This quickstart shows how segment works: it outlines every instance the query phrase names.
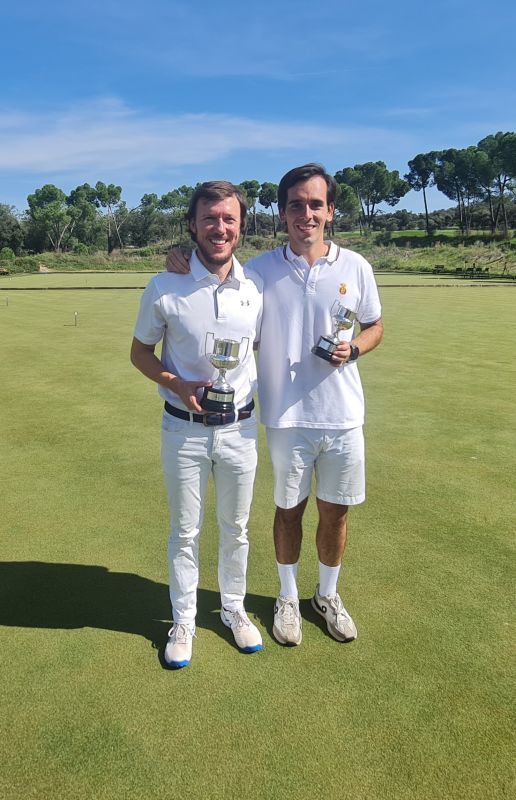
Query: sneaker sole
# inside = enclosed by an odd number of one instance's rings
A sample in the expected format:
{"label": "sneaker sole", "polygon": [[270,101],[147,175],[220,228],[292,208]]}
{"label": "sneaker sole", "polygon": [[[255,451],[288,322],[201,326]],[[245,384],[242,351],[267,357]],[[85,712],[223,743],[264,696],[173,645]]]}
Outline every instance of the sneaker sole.
{"label": "sneaker sole", "polygon": [[263,650],[263,644],[258,644],[260,645],[250,646],[242,648],[239,647],[240,652],[248,654],[256,652]]}
{"label": "sneaker sole", "polygon": [[190,664],[190,660],[168,662],[165,658],[164,663],[168,669],[175,670],[183,668],[189,665]]}
{"label": "sneaker sole", "polygon": [[277,642],[283,645],[292,647],[300,645],[302,640],[302,633],[300,633],[299,641],[288,640],[283,637],[279,632],[276,627],[273,626],[272,632]]}
{"label": "sneaker sole", "polygon": [[335,633],[335,630],[328,621],[326,617],[324,612],[320,609],[314,595],[311,599],[311,604],[313,609],[325,620],[328,632],[335,640],[344,643],[349,643],[356,640],[357,636],[349,637],[343,637],[341,634]]}

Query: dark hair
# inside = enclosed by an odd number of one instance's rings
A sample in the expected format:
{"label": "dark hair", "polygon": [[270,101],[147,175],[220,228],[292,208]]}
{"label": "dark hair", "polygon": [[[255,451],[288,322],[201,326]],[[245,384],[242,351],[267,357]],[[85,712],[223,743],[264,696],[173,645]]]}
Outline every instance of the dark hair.
{"label": "dark hair", "polygon": [[[196,187],[191,197],[188,210],[186,213],[186,219],[189,225],[195,219],[198,201],[202,199],[210,201],[216,201],[235,196],[240,206],[241,218],[240,225],[242,233],[245,229],[245,225],[247,210],[246,198],[240,188],[227,181],[209,181],[201,184]],[[196,242],[195,234],[190,230],[190,236]]]}
{"label": "dark hair", "polygon": [[288,190],[296,184],[307,180],[313,177],[319,176],[323,178],[327,185],[327,205],[335,204],[336,192],[336,182],[333,176],[327,173],[325,169],[321,164],[315,163],[308,164],[294,168],[288,172],[282,177],[278,187],[278,206],[279,210],[285,210],[287,202]]}

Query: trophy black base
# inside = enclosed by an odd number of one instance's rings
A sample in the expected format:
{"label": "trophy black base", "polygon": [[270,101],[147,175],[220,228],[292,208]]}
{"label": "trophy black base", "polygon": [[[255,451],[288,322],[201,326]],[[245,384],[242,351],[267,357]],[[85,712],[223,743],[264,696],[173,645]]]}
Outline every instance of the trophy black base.
{"label": "trophy black base", "polygon": [[331,361],[334,352],[337,346],[333,341],[324,337],[320,337],[319,343],[312,348],[312,353],[321,358],[327,361]]}
{"label": "trophy black base", "polygon": [[217,413],[235,412],[234,399],[234,390],[225,392],[222,392],[212,387],[205,387],[202,398],[199,405],[206,411]]}

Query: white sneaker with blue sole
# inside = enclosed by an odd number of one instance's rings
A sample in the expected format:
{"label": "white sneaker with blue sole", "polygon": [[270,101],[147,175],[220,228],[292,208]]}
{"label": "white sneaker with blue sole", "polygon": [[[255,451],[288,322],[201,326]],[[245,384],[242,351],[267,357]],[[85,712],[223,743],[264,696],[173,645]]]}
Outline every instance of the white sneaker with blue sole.
{"label": "white sneaker with blue sole", "polygon": [[167,666],[172,669],[179,669],[188,666],[191,660],[192,654],[192,643],[195,632],[195,627],[187,624],[178,623],[174,623],[168,633],[169,638],[164,653],[164,659]]}
{"label": "white sneaker with blue sole", "polygon": [[243,608],[233,611],[228,610],[222,607],[220,615],[223,623],[232,630],[237,645],[240,650],[245,653],[251,653],[259,651],[263,649],[262,637],[258,629],[249,619]]}

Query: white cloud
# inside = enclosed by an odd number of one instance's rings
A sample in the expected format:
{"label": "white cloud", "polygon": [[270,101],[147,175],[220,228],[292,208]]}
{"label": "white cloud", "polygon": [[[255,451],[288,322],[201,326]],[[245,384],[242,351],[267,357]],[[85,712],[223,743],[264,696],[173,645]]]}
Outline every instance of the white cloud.
{"label": "white cloud", "polygon": [[17,172],[44,173],[81,173],[88,169],[116,171],[125,170],[145,172],[211,163],[240,151],[276,153],[310,149],[319,152],[329,149],[349,148],[367,141],[381,142],[387,136],[386,131],[378,129],[347,128],[308,124],[300,121],[267,121],[223,114],[150,115],[131,109],[115,98],[107,98],[72,107],[63,111],[31,116],[20,112],[0,113],[0,169],[5,173]]}

